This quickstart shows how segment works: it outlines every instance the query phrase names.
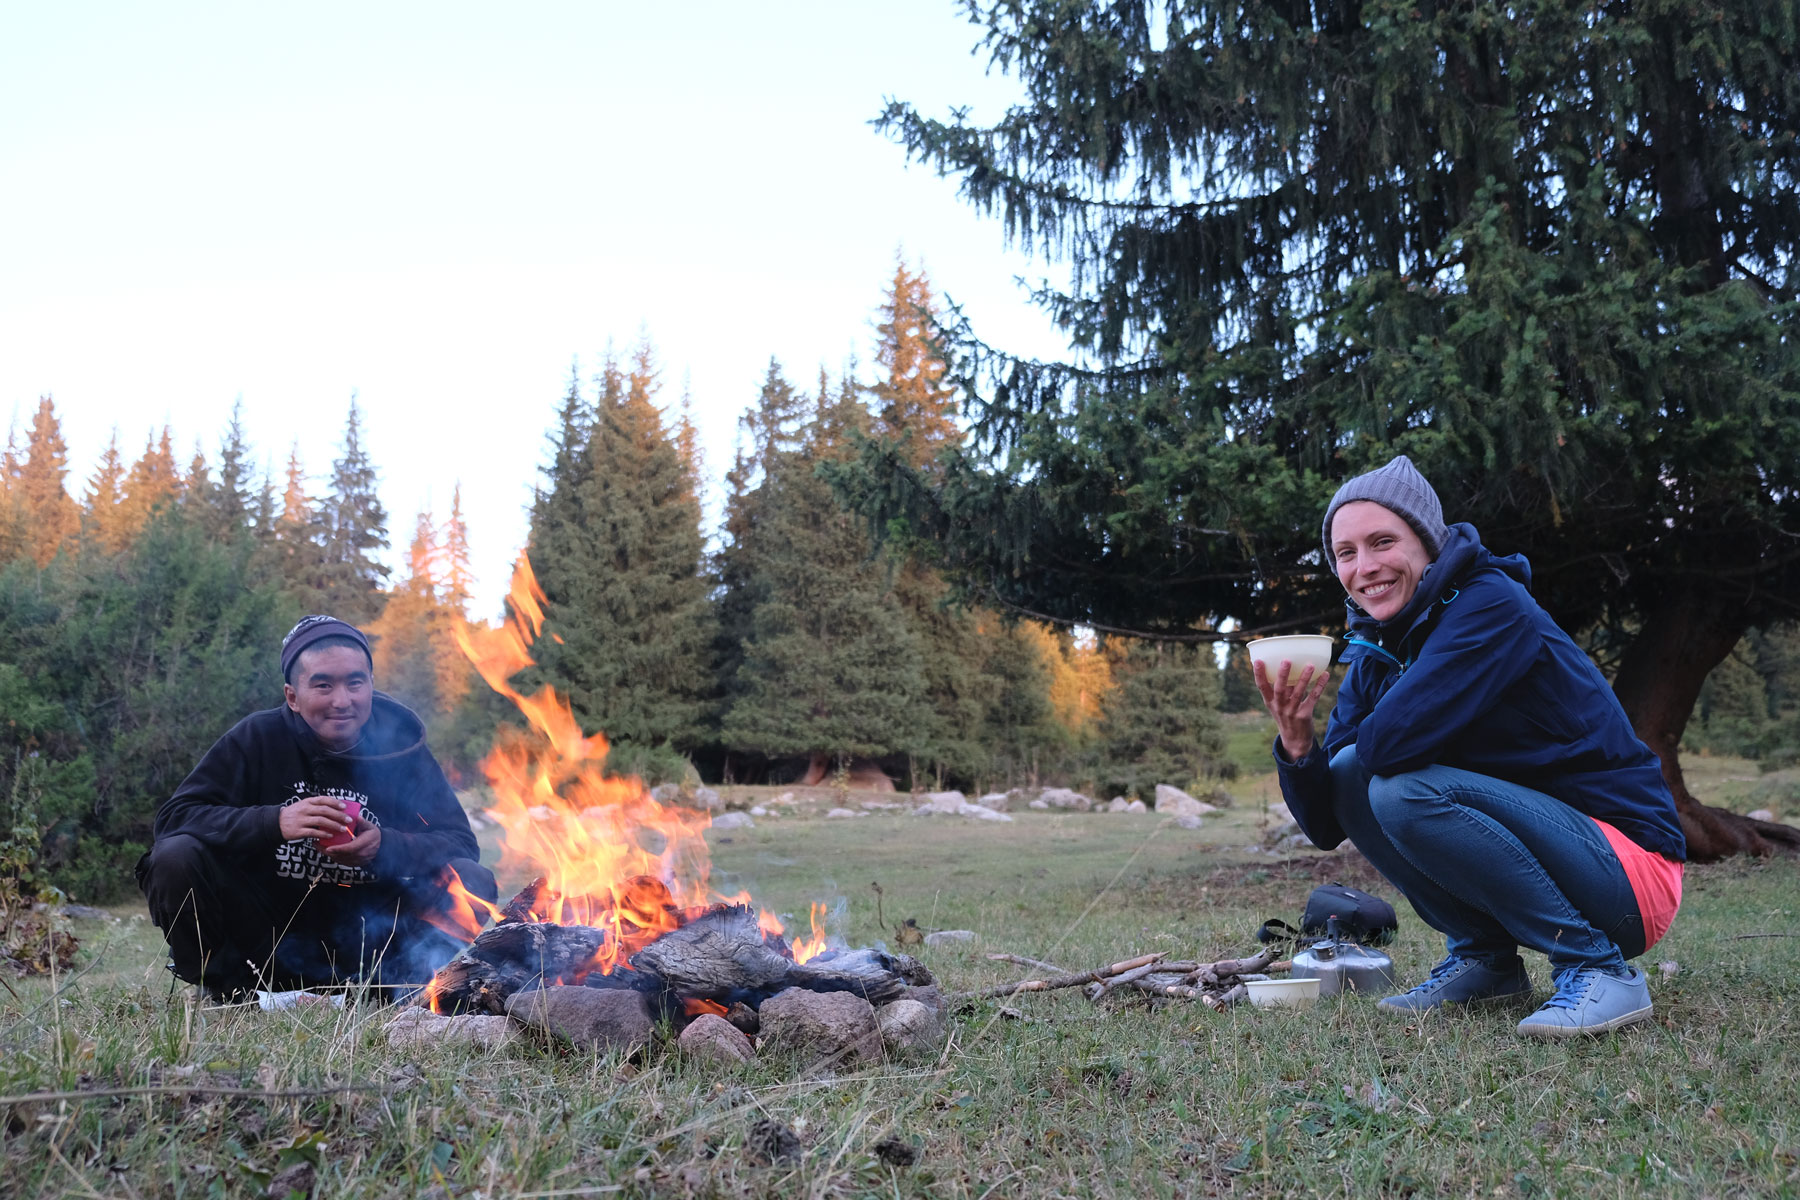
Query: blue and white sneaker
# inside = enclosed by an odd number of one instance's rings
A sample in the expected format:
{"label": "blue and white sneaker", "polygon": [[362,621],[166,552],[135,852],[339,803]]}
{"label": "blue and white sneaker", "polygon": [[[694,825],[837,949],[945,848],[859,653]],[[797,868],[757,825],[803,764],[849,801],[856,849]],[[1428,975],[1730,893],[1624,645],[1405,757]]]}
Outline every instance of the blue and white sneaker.
{"label": "blue and white sneaker", "polygon": [[1427,979],[1407,992],[1379,1000],[1377,1007],[1385,1011],[1412,1014],[1450,1005],[1464,1005],[1511,999],[1531,994],[1531,984],[1523,962],[1515,956],[1508,965],[1498,966],[1452,954],[1434,968]]}
{"label": "blue and white sneaker", "polygon": [[1572,968],[1555,971],[1557,991],[1540,1009],[1522,1021],[1516,1031],[1523,1036],[1558,1038],[1604,1033],[1647,1019],[1652,1013],[1652,1004],[1646,978],[1638,968],[1629,968],[1629,975],[1621,977],[1596,968]]}

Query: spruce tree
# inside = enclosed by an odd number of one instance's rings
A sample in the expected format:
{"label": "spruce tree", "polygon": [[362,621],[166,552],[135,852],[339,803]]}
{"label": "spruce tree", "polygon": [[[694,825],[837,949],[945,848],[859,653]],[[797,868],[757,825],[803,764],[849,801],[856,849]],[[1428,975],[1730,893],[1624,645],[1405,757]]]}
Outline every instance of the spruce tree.
{"label": "spruce tree", "polygon": [[12,487],[16,495],[26,550],[38,567],[44,567],[74,538],[79,528],[79,510],[63,485],[67,470],[67,451],[51,397],[41,397],[27,440],[25,456],[16,469]]}
{"label": "spruce tree", "polygon": [[284,475],[284,486],[279,506],[267,528],[271,531],[263,547],[273,558],[273,574],[287,593],[293,597],[304,613],[327,612],[330,602],[324,565],[323,528],[316,504],[307,491],[307,480],[296,442],[291,448]]}
{"label": "spruce tree", "polygon": [[1525,10],[1487,0],[1385,7],[1356,3],[1023,0],[970,8],[996,65],[1018,76],[1025,98],[987,128],[892,104],[879,123],[917,158],[962,181],[963,195],[1024,243],[1069,259],[1072,285],[1039,296],[1073,343],[1069,364],[1020,362],[960,336],[977,444],[933,479],[894,453],[871,456],[870,507],[927,530],[970,592],[1063,619],[1175,634],[1229,616],[1267,632],[1340,627],[1342,597],[1316,557],[1317,520],[1338,481],[1405,451],[1440,489],[1448,517],[1472,520],[1492,548],[1532,558],[1535,593],[1567,629],[1600,631],[1618,649],[1615,689],[1639,733],[1660,755],[1696,858],[1800,844],[1800,835],[1750,825],[1695,803],[1681,779],[1677,746],[1703,680],[1747,630],[1787,618],[1799,583],[1800,359],[1793,270],[1800,259],[1800,92],[1791,85],[1800,24],[1794,3],[1639,6],[1556,0]]}
{"label": "spruce tree", "polygon": [[841,507],[818,471],[820,463],[847,450],[831,431],[867,422],[850,384],[817,410],[799,450],[777,450],[792,396],[773,364],[749,428],[761,434],[760,482],[748,495],[739,515],[749,516],[731,550],[738,555],[739,595],[749,599],[748,628],[732,683],[721,735],[727,748],[773,758],[804,757],[810,780],[853,757],[919,753],[928,749],[933,721],[920,662],[924,651],[893,588],[887,564],[874,555],[862,520]]}
{"label": "spruce tree", "polygon": [[158,436],[154,430],[148,435],[143,453],[130,469],[125,480],[124,497],[120,507],[120,522],[127,542],[140,536],[156,513],[174,504],[181,494],[183,482],[174,457],[170,428],[165,425]]}
{"label": "spruce tree", "polygon": [[707,583],[701,572],[703,549],[696,486],[678,445],[678,434],[655,401],[660,387],[653,352],[646,340],[637,347],[629,374],[609,354],[600,372],[598,402],[585,412],[573,381],[560,415],[549,482],[534,510],[533,563],[547,598],[545,632],[536,642],[537,678],[565,693],[584,729],[643,750],[667,745],[685,753],[703,742],[712,677],[710,659],[714,628]]}
{"label": "spruce tree", "polygon": [[129,535],[124,525],[122,506],[124,498],[125,468],[118,447],[118,434],[115,426],[94,475],[90,479],[85,499],[82,525],[84,540],[104,553],[119,553],[129,542]]}
{"label": "spruce tree", "polygon": [[17,446],[17,415],[9,424],[8,437],[4,451],[0,453],[0,567],[23,553],[26,545],[22,501],[17,482],[21,467]]}
{"label": "spruce tree", "polygon": [[1190,789],[1200,786],[1220,773],[1225,740],[1218,711],[1221,686],[1209,649],[1164,642],[1132,641],[1115,660],[1116,685],[1107,700],[1100,731],[1100,777],[1108,785],[1148,798],[1159,783]]}
{"label": "spruce tree", "polygon": [[371,636],[376,685],[419,713],[431,725],[452,707],[440,693],[438,682],[440,607],[435,578],[435,532],[429,513],[420,512],[409,549],[406,577],[387,596],[380,615],[370,622],[365,631]]}
{"label": "spruce tree", "polygon": [[877,435],[899,442],[899,453],[916,468],[932,462],[941,449],[959,444],[962,435],[952,416],[956,389],[948,380],[947,364],[938,344],[939,314],[931,284],[922,270],[910,270],[901,259],[881,308],[877,328],[877,363],[882,373],[871,389],[875,406]]}
{"label": "spruce tree", "polygon": [[388,572],[377,556],[388,544],[385,511],[378,497],[376,471],[361,442],[361,416],[354,396],[349,408],[341,455],[334,463],[330,493],[318,508],[324,610],[358,626],[378,615],[382,600],[382,583]]}
{"label": "spruce tree", "polygon": [[473,579],[466,521],[462,512],[459,482],[453,490],[451,513],[443,526],[441,540],[435,548],[435,560],[438,566],[437,587],[440,615],[436,641],[435,666],[437,693],[446,712],[459,705],[470,691],[474,679],[472,668],[456,641],[455,630],[468,623],[468,608],[473,592]]}
{"label": "spruce tree", "polygon": [[1063,743],[1050,698],[1052,674],[1041,647],[1025,623],[1005,623],[988,613],[978,619],[977,630],[984,644],[983,673],[992,681],[991,694],[983,716],[979,741],[983,754],[978,775],[1010,783],[1037,784],[1045,765]]}
{"label": "spruce tree", "polygon": [[806,419],[804,399],[789,383],[778,361],[771,357],[756,400],[740,417],[738,446],[732,467],[727,473],[722,544],[712,560],[712,581],[718,597],[718,624],[714,660],[727,708],[736,698],[744,646],[750,636],[753,612],[764,597],[764,579],[756,566],[767,542],[766,503],[769,493],[765,487],[772,469],[800,448]]}
{"label": "spruce tree", "polygon": [[254,505],[249,458],[250,449],[242,423],[242,398],[234,402],[229,422],[220,444],[218,478],[207,486],[200,506],[202,527],[209,535],[222,540],[235,539],[248,533],[254,526]]}

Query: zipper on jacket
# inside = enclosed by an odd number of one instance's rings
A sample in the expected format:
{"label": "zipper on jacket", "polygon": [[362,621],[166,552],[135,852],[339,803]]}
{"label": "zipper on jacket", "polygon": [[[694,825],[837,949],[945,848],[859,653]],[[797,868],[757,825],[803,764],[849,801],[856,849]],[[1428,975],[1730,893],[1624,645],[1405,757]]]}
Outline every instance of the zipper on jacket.
{"label": "zipper on jacket", "polygon": [[1401,674],[1411,665],[1410,660],[1404,662],[1381,646],[1357,635],[1349,635],[1345,638],[1347,643],[1363,646],[1374,651],[1386,658],[1397,666]]}

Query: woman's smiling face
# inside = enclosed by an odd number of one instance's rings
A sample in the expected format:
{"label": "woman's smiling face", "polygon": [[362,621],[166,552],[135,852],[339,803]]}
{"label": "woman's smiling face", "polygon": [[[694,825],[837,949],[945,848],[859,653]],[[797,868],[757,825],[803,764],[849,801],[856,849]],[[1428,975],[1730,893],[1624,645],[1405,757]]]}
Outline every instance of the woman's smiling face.
{"label": "woman's smiling face", "polygon": [[1386,621],[1401,613],[1414,594],[1432,560],[1419,536],[1401,516],[1372,501],[1356,501],[1342,505],[1332,517],[1331,547],[1337,576],[1351,598],[1375,620]]}

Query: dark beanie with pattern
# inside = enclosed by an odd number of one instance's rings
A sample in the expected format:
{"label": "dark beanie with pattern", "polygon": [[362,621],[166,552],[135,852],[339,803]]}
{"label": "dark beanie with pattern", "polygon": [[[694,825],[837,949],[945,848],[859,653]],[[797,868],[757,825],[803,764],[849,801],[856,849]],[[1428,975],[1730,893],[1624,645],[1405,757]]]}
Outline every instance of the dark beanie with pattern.
{"label": "dark beanie with pattern", "polygon": [[1403,517],[1419,536],[1432,559],[1438,558],[1448,534],[1439,498],[1429,483],[1405,455],[1399,455],[1382,467],[1347,480],[1337,491],[1326,510],[1322,526],[1322,538],[1327,566],[1332,563],[1331,530],[1336,512],[1347,503],[1370,500]]}
{"label": "dark beanie with pattern", "polygon": [[373,663],[369,644],[364,634],[354,626],[328,615],[316,614],[303,617],[283,639],[280,659],[282,678],[288,680],[294,663],[306,649],[327,638],[346,638],[359,646]]}

